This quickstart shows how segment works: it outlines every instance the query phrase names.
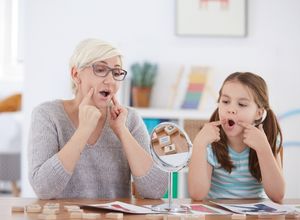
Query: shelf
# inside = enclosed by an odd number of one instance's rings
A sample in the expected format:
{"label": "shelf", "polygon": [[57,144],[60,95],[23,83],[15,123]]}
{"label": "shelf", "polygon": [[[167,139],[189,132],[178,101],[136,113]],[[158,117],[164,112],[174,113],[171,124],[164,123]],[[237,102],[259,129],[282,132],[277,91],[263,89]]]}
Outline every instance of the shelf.
{"label": "shelf", "polygon": [[206,120],[210,118],[211,114],[211,112],[202,112],[198,110],[182,110],[184,109],[176,110],[168,109],[150,108],[135,108],[143,118],[157,118],[176,119],[187,119],[202,120]]}

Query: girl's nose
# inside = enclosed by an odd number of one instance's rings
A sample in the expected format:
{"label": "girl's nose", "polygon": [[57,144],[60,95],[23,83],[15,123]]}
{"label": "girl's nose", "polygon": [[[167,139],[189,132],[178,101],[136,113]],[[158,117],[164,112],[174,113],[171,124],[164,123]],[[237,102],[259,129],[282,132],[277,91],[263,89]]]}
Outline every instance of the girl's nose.
{"label": "girl's nose", "polygon": [[227,113],[232,114],[236,114],[236,110],[233,110],[231,109],[227,111],[229,112]]}

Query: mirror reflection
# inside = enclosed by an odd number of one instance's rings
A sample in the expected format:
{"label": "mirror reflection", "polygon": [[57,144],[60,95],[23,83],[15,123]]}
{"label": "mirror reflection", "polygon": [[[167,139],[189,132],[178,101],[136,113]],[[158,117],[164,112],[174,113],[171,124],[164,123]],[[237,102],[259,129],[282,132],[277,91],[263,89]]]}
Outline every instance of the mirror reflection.
{"label": "mirror reflection", "polygon": [[186,133],[177,125],[173,123],[169,122],[164,122],[155,127],[151,135],[151,147],[154,154],[152,159],[156,160],[162,169],[174,171],[178,170],[184,167],[187,163],[189,159],[191,152],[191,147],[192,145],[190,140]]}

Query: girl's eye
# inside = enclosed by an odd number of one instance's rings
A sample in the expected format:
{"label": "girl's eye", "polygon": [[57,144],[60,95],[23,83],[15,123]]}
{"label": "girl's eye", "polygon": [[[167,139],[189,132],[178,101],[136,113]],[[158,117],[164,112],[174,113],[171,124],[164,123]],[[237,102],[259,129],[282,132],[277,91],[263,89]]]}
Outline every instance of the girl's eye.
{"label": "girl's eye", "polygon": [[226,100],[222,100],[222,103],[227,104],[230,102]]}
{"label": "girl's eye", "polygon": [[242,103],[239,103],[239,106],[244,107],[248,106],[247,105]]}

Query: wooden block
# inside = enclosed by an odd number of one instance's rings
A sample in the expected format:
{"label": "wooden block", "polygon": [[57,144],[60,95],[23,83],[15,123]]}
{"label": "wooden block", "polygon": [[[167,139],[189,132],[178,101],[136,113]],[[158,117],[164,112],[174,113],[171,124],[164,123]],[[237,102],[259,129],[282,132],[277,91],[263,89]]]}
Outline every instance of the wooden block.
{"label": "wooden block", "polygon": [[300,214],[294,213],[290,214],[286,214],[285,216],[285,219],[300,219]]}
{"label": "wooden block", "polygon": [[231,219],[246,219],[246,214],[232,214],[231,217]]}
{"label": "wooden block", "polygon": [[156,128],[155,131],[157,133],[158,133],[164,130],[165,126],[160,126]]}
{"label": "wooden block", "polygon": [[146,217],[146,219],[151,220],[163,220],[164,215],[160,214],[147,214]]}
{"label": "wooden block", "polygon": [[64,208],[64,209],[68,210],[71,209],[75,210],[73,209],[80,209],[80,207],[76,205],[65,205]]}
{"label": "wooden block", "polygon": [[158,137],[155,131],[152,135],[152,143],[154,143],[158,141]]}
{"label": "wooden block", "polygon": [[80,213],[82,214],[82,218],[85,219],[100,219],[101,217],[102,216],[98,213]]}
{"label": "wooden block", "polygon": [[24,212],[25,208],[24,206],[13,206],[11,209],[12,212]]}
{"label": "wooden block", "polygon": [[258,215],[258,219],[272,219],[272,215],[263,214],[259,214],[261,215]]}
{"label": "wooden block", "polygon": [[53,209],[45,208],[44,208],[42,212],[42,214],[47,214],[45,215],[54,214],[58,214],[59,213],[59,209],[55,209],[51,208]]}
{"label": "wooden block", "polygon": [[59,210],[59,207],[55,206],[50,206],[46,205],[42,208],[46,209],[50,209]]}
{"label": "wooden block", "polygon": [[69,212],[83,212],[82,208],[81,210],[79,206],[64,206],[64,209],[68,211]]}
{"label": "wooden block", "polygon": [[181,216],[173,215],[165,215],[163,219],[164,220],[181,220]]}
{"label": "wooden block", "polygon": [[60,206],[60,204],[58,203],[47,203],[43,206],[46,207],[44,206],[53,207],[59,208]]}
{"label": "wooden block", "polygon": [[258,219],[277,219],[277,220],[281,219],[285,219],[285,216],[283,215],[271,214],[267,215],[269,214],[260,214],[262,215],[258,215]]}
{"label": "wooden block", "polygon": [[70,219],[81,219],[82,217],[82,213],[80,212],[73,212],[69,213],[69,215]]}
{"label": "wooden block", "polygon": [[123,219],[123,213],[122,213],[110,212],[112,213],[107,213],[105,216],[105,218],[112,219]]}
{"label": "wooden block", "polygon": [[171,141],[170,136],[161,136],[163,137],[159,137],[159,143],[161,147],[163,147],[167,145],[170,145],[171,143]]}
{"label": "wooden block", "polygon": [[173,133],[177,132],[178,129],[174,126],[173,125],[169,125],[164,128],[164,129],[167,134],[170,135],[175,134]]}
{"label": "wooden block", "polygon": [[172,154],[176,153],[176,149],[175,144],[170,144],[172,145],[168,145],[164,147],[164,152],[166,155],[171,154]]}
{"label": "wooden block", "polygon": [[26,208],[26,212],[31,213],[38,213],[42,211],[42,207],[38,204],[31,204],[33,205],[28,205]]}
{"label": "wooden block", "polygon": [[82,213],[85,211],[82,209],[76,209],[72,210],[74,209],[69,209],[68,212],[71,213]]}
{"label": "wooden block", "polygon": [[38,217],[38,219],[45,220],[53,220],[57,219],[57,216],[53,214],[48,215],[44,214],[39,214]]}
{"label": "wooden block", "polygon": [[203,214],[204,215],[194,214],[191,214],[187,215],[183,215],[181,218],[181,220],[204,220],[205,219],[205,215]]}

